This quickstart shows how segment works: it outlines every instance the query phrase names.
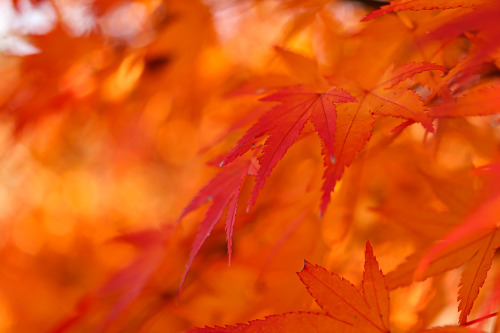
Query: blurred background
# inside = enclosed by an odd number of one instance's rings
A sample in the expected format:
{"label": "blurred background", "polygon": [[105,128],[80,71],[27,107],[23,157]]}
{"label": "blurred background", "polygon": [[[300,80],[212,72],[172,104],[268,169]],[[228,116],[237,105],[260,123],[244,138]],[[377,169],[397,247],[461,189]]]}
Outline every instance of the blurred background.
{"label": "blurred background", "polygon": [[[409,166],[421,166],[430,153],[420,146],[425,133],[416,124],[403,133],[389,148],[389,130],[399,123],[390,119],[378,125],[373,141],[376,158],[367,153],[372,167],[367,171],[360,162],[350,168],[336,191],[329,213],[320,222],[317,212],[322,166],[319,139],[308,136],[281,161],[252,213],[238,212],[235,236],[235,256],[229,269],[223,226],[218,226],[194,263],[182,295],[177,299],[179,284],[203,209],[187,216],[178,226],[176,219],[193,196],[218,170],[205,164],[230,150],[248,126],[266,110],[257,99],[270,88],[286,85],[324,82],[324,77],[340,72],[351,78],[379,78],[391,58],[403,62],[412,57],[394,46],[394,40],[405,40],[396,20],[372,29],[358,23],[362,17],[382,4],[376,1],[156,0],[131,1],[111,0],[0,0],[0,332],[179,332],[195,326],[241,322],[271,314],[316,308],[295,274],[305,259],[323,265],[356,283],[360,281],[366,238],[378,246],[382,270],[387,272],[431,236],[406,221],[412,213],[397,210],[412,201],[441,214],[445,211],[428,182],[414,183],[397,166],[399,162]],[[449,146],[438,153],[435,166],[445,166],[461,177],[473,160],[476,165],[494,160],[498,132],[488,123],[477,120],[449,125],[449,136],[440,139]],[[405,302],[406,314],[394,314],[395,330],[430,324],[443,309],[454,314],[456,290],[444,290],[443,285],[458,285],[459,276],[451,274],[443,280],[427,281],[394,294],[395,309]],[[457,63],[466,48],[459,45],[442,56],[448,67]],[[429,301],[438,298],[443,301],[423,317],[417,315]],[[388,52],[367,57],[367,48],[386,43]],[[416,177],[449,180],[449,172],[429,172]],[[252,182],[244,185],[241,202],[247,202]],[[423,16],[411,14],[409,21],[422,22]],[[390,244],[383,243],[388,233],[394,236]],[[378,37],[387,31],[390,38],[383,41]],[[361,45],[362,38],[372,44]]]}

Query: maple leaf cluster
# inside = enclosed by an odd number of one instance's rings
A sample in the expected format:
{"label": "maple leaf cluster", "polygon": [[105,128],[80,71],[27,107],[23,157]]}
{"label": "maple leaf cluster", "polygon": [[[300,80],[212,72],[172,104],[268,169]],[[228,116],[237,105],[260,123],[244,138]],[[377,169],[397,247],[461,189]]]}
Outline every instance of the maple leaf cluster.
{"label": "maple leaf cluster", "polygon": [[95,1],[17,0],[0,5],[1,30],[0,137],[3,149],[0,159],[0,215],[1,221],[0,332],[476,332],[499,331],[499,292],[500,202],[500,2],[492,0],[407,0],[385,1],[320,0],[259,1],[187,0]]}

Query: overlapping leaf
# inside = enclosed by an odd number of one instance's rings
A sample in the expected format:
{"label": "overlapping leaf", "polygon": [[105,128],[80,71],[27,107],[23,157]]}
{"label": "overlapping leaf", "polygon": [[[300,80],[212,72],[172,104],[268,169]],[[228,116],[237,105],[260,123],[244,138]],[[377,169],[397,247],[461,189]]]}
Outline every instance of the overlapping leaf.
{"label": "overlapping leaf", "polygon": [[391,289],[409,284],[415,279],[419,281],[458,267],[466,263],[465,269],[462,273],[458,298],[459,299],[460,323],[465,323],[479,292],[486,279],[487,273],[491,266],[495,251],[500,245],[500,234],[498,230],[496,221],[500,215],[500,197],[496,196],[487,201],[458,228],[453,231],[442,241],[430,249],[419,252],[407,258],[406,262],[399,266],[392,272],[387,275],[388,284]]}
{"label": "overlapping leaf", "polygon": [[306,123],[310,119],[324,144],[326,153],[331,160],[335,155],[334,140],[335,132],[338,127],[337,122],[336,103],[344,103],[357,101],[350,94],[340,88],[333,88],[323,93],[318,93],[305,86],[300,85],[283,89],[262,99],[262,101],[272,101],[280,103],[260,118],[246,133],[224,160],[221,164],[227,164],[250,149],[259,137],[267,135],[260,162],[260,167],[256,175],[256,182],[248,205],[248,209],[252,207],[258,194],[272,170],[290,147],[295,142]]}
{"label": "overlapping leaf", "polygon": [[456,117],[479,116],[495,114],[500,112],[500,86],[496,85],[490,87],[470,90],[461,96],[456,97],[456,99],[442,103],[432,108],[432,113],[434,117]]}
{"label": "overlapping leaf", "polygon": [[326,170],[324,176],[323,195],[321,203],[321,213],[324,213],[330,200],[330,194],[333,190],[337,181],[341,178],[345,168],[351,164],[357,153],[361,151],[371,136],[376,115],[397,117],[404,119],[409,123],[420,122],[426,130],[433,132],[432,122],[422,101],[413,90],[402,87],[396,86],[422,72],[433,70],[445,71],[445,68],[439,65],[430,63],[410,63],[392,70],[388,70],[379,83],[369,90],[364,90],[354,87],[350,90],[360,103],[339,106],[337,113],[337,122],[334,145],[334,159],[325,159]]}
{"label": "overlapping leaf", "polygon": [[374,115],[399,117],[412,122],[420,122],[428,131],[433,132],[432,123],[420,98],[414,91],[403,87],[394,87],[402,82],[422,72],[433,70],[446,71],[442,66],[430,63],[409,63],[392,71],[388,71],[379,84],[368,91],[359,90],[357,94],[359,103],[352,103],[336,106],[336,103],[356,102],[355,98],[342,89],[333,88],[324,93],[318,93],[303,85],[285,88],[262,99],[262,101],[273,101],[281,103],[273,108],[259,119],[238,142],[220,165],[226,165],[252,148],[260,137],[267,136],[260,160],[261,166],[256,176],[256,182],[247,208],[252,208],[258,194],[272,170],[290,147],[295,142],[306,123],[310,118],[324,146],[323,153],[325,157],[324,162],[326,168],[324,176],[323,193],[320,208],[320,214],[324,214],[336,183],[341,177],[345,168],[351,164],[356,155],[370,138],[375,120]]}

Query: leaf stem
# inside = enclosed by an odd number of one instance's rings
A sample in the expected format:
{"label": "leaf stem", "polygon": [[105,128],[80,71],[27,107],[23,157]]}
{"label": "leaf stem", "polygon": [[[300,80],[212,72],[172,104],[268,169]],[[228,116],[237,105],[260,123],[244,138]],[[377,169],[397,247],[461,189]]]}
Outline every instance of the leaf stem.
{"label": "leaf stem", "polygon": [[475,324],[479,322],[497,315],[498,313],[499,312],[496,312],[489,314],[476,319],[471,321],[466,322],[461,326],[469,326]]}

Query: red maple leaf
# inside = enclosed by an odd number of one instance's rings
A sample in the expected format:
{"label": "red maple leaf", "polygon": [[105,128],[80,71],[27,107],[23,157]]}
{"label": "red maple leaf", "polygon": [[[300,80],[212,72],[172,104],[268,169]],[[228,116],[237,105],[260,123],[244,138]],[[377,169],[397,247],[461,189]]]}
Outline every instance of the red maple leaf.
{"label": "red maple leaf", "polygon": [[[324,214],[336,183],[341,177],[345,168],[351,164],[355,156],[365,145],[371,136],[375,120],[374,115],[397,117],[405,119],[410,123],[420,122],[428,132],[433,132],[432,121],[428,116],[423,102],[413,90],[398,86],[404,81],[424,71],[437,70],[446,71],[444,67],[431,63],[418,63],[412,62],[393,70],[389,69],[379,83],[369,90],[359,89],[358,100],[343,89],[333,88],[323,93],[319,93],[304,85],[300,85],[284,88],[260,100],[271,101],[281,103],[262,115],[238,142],[222,162],[220,166],[228,164],[254,147],[261,137],[267,136],[260,159],[260,167],[255,179],[255,184],[248,204],[247,211],[253,206],[257,196],[273,169],[299,136],[306,123],[310,119],[323,144],[324,164],[326,168],[324,176],[323,193],[320,208],[320,215]],[[336,103],[358,102],[360,103],[351,103],[339,106],[341,113],[337,108]]]}
{"label": "red maple leaf", "polygon": [[247,210],[252,207],[258,194],[272,170],[299,136],[300,133],[310,118],[325,148],[323,152],[327,155],[329,159],[334,159],[335,153],[334,143],[336,127],[336,103],[356,102],[355,98],[345,91],[335,87],[323,93],[319,93],[304,85],[299,85],[282,89],[260,100],[280,102],[280,104],[274,107],[261,117],[247,132],[239,141],[220,165],[226,165],[252,148],[257,138],[267,135],[260,161],[261,165],[256,175],[254,187],[248,205]]}
{"label": "red maple leaf", "polygon": [[211,205],[207,211],[205,217],[201,222],[199,227],[189,255],[189,259],[181,279],[179,290],[180,295],[187,274],[196,255],[214,227],[221,217],[226,207],[228,207],[226,219],[226,236],[228,247],[229,262],[231,261],[232,249],[232,241],[233,229],[235,221],[238,199],[240,191],[247,174],[254,175],[257,169],[255,159],[253,158],[249,161],[241,162],[233,166],[225,168],[206,184],[185,208],[178,218],[178,222],[186,215],[209,201]]}

